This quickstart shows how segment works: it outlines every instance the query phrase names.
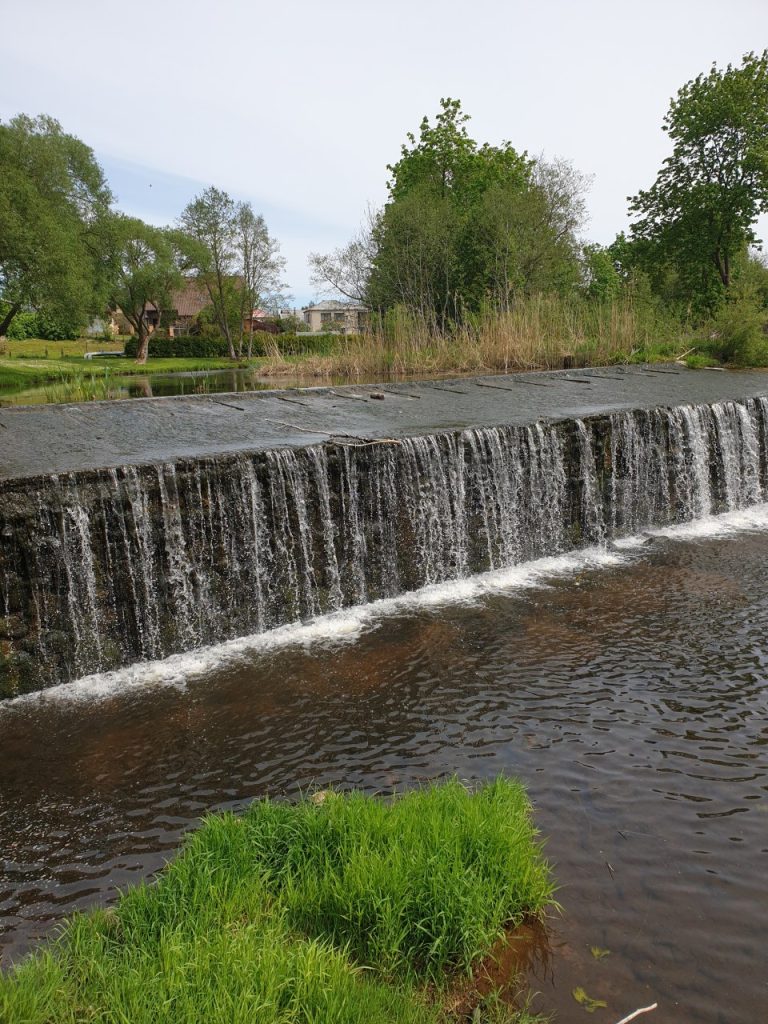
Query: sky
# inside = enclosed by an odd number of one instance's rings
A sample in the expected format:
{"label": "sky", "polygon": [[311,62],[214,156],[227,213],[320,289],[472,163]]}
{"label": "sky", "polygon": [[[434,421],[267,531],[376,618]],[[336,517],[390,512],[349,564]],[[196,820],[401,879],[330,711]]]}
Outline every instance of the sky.
{"label": "sky", "polygon": [[[190,199],[210,184],[251,203],[280,243],[294,305],[301,306],[317,296],[307,264],[308,253],[342,246],[358,228],[368,204],[381,205],[386,197],[387,164],[396,161],[408,130],[416,132],[423,115],[434,115],[443,96],[459,98],[470,117],[469,132],[479,143],[509,140],[516,149],[547,158],[564,157],[593,178],[585,236],[606,245],[628,225],[626,197],[651,184],[670,146],[660,124],[677,88],[716,62],[722,66],[768,46],[768,0],[634,0],[278,0],[132,0],[0,0],[0,121],[19,113],[47,113],[93,148],[123,211],[157,224],[172,224]],[[758,227],[768,240],[768,219]]]}

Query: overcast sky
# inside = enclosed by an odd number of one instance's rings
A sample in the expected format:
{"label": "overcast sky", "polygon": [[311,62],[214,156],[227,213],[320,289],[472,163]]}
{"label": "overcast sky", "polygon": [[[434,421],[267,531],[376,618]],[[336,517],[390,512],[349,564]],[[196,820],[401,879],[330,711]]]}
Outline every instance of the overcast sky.
{"label": "overcast sky", "polygon": [[587,236],[606,244],[626,225],[626,197],[651,183],[669,147],[660,126],[670,99],[682,84],[711,65],[738,62],[745,52],[768,47],[768,0],[646,0],[642,3],[617,0],[277,0],[132,0],[0,0],[0,120],[21,112],[51,114],[94,149],[123,210],[159,224],[172,223],[192,196],[210,183],[252,203],[281,243],[290,289],[298,305],[312,299],[306,253],[342,245],[355,230],[367,204],[385,200],[386,164],[397,159],[405,134],[438,109],[440,96],[458,97],[471,117],[470,134],[481,143],[507,141],[533,155],[564,156],[593,178]]}

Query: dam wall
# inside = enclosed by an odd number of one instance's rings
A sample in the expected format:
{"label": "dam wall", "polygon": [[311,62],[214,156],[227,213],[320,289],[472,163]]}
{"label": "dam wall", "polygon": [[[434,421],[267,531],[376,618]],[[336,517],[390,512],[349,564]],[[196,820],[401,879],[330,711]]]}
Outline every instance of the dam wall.
{"label": "dam wall", "polygon": [[[154,437],[143,449],[151,457],[93,467],[50,439],[55,472],[0,477],[0,696],[8,697],[146,659],[154,659],[438,583],[592,545],[602,545],[647,527],[677,523],[762,502],[768,497],[768,404],[761,375],[751,375],[741,397],[642,408],[622,397],[600,411],[586,394],[570,415],[531,417],[532,410],[506,408],[506,422],[414,431],[395,421],[396,390],[374,399],[375,390],[347,389],[368,406],[322,428],[291,412],[292,438],[237,440],[238,450],[209,451],[210,435],[201,436],[198,454],[180,454]],[[77,416],[124,416],[143,400],[93,410],[77,406]],[[459,419],[456,398],[442,399],[442,422]],[[443,394],[467,394],[472,382],[442,383]],[[419,403],[418,385],[411,385],[401,402]],[[488,378],[496,388],[516,388],[512,378]],[[503,415],[496,395],[485,415]],[[284,393],[286,400],[301,403],[307,393]],[[688,397],[687,386],[677,381],[677,397]],[[281,398],[261,398],[266,412]],[[372,407],[388,404],[389,420]],[[229,404],[246,401],[239,396],[220,396]],[[174,414],[183,420],[187,405],[179,403]],[[559,375],[541,374],[541,386]],[[193,406],[196,418],[206,406]]]}

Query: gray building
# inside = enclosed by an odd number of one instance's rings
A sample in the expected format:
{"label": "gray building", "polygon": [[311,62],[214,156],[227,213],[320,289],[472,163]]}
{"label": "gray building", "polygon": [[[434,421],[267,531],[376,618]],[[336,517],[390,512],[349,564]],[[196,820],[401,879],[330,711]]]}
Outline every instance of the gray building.
{"label": "gray building", "polygon": [[304,308],[302,312],[303,318],[310,331],[315,332],[331,331],[345,334],[361,332],[367,324],[369,311],[368,307],[357,303],[326,300]]}

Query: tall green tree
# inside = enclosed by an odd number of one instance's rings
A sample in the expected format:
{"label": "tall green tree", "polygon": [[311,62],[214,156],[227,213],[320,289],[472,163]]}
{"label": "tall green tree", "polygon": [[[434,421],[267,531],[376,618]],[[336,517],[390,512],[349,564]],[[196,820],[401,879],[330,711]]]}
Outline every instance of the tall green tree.
{"label": "tall green tree", "polygon": [[670,271],[682,297],[704,309],[712,309],[732,283],[734,262],[755,240],[754,227],[757,217],[768,210],[768,52],[747,54],[739,66],[728,65],[723,71],[714,64],[710,71],[685,84],[672,101],[662,127],[673,143],[672,154],[665,160],[652,187],[630,199],[630,211],[638,217],[631,229],[637,260],[658,277],[660,267],[668,282]]}
{"label": "tall green tree", "polygon": [[398,161],[389,166],[388,202],[351,243],[327,256],[311,255],[314,282],[384,311],[401,304],[441,329],[489,304],[506,309],[518,293],[573,288],[581,278],[576,233],[583,219],[585,179],[565,162],[544,163],[517,152],[510,143],[478,145],[469,135],[466,116],[458,99],[444,98],[435,120],[423,118],[417,135],[409,132]]}
{"label": "tall green tree", "polygon": [[66,134],[56,120],[46,116],[32,117],[20,115],[0,125],[0,297],[8,304],[0,321],[0,336],[4,335],[19,310],[44,308],[51,314],[81,319],[100,309],[103,300],[104,264],[100,247],[103,236],[99,225],[107,213],[112,198],[101,170],[90,148],[73,136]]}
{"label": "tall green tree", "polygon": [[104,230],[109,274],[108,304],[113,310],[119,308],[131,325],[138,338],[136,362],[143,363],[147,361],[150,333],[148,313],[170,309],[172,303],[171,294],[183,283],[173,233],[149,225],[136,218],[115,214],[109,218]]}

